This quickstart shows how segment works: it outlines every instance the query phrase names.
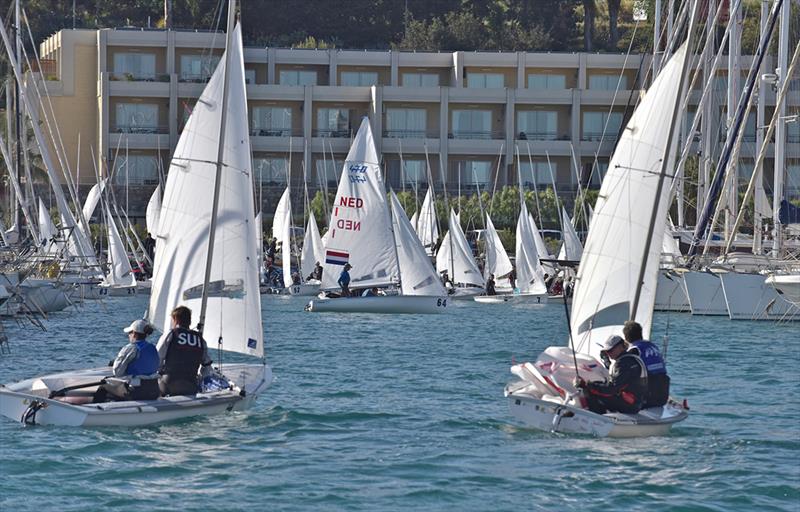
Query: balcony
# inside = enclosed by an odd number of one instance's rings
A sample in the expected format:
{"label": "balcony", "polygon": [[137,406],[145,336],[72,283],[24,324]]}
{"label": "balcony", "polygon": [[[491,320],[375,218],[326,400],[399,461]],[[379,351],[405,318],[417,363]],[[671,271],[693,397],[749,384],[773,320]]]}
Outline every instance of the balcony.
{"label": "balcony", "polygon": [[170,82],[170,75],[165,73],[143,74],[145,73],[117,72],[109,72],[109,81],[155,82]]}
{"label": "balcony", "polygon": [[485,140],[501,140],[505,138],[505,134],[501,131],[462,131],[458,130],[448,134],[449,139]]}
{"label": "balcony", "polygon": [[383,137],[390,138],[425,138],[428,136],[426,130],[402,130],[393,129],[389,130],[384,130]]}
{"label": "balcony", "polygon": [[350,138],[352,135],[352,129],[317,129],[313,131],[313,137],[334,138]]}
{"label": "balcony", "polygon": [[169,134],[169,127],[166,125],[125,125],[117,124],[113,129],[114,133],[139,134]]}
{"label": "balcony", "polygon": [[211,74],[208,73],[198,74],[181,73],[178,77],[178,81],[182,83],[197,83],[201,84],[206,83],[210,80]]}
{"label": "balcony", "polygon": [[251,128],[250,135],[256,137],[280,137],[301,136],[303,135],[302,130],[294,130],[287,128]]}
{"label": "balcony", "polygon": [[587,141],[598,142],[602,140],[605,142],[616,141],[617,137],[618,130],[607,130],[605,133],[601,132],[588,132],[584,131],[581,135],[581,141]]}
{"label": "balcony", "polygon": [[517,140],[546,141],[569,140],[569,135],[565,134],[558,135],[558,133],[549,131],[545,132],[538,132],[520,131],[516,136]]}

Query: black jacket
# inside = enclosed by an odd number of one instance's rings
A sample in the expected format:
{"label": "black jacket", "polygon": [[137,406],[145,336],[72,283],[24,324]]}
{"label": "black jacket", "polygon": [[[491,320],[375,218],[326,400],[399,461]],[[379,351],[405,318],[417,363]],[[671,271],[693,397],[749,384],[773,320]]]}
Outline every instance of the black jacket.
{"label": "black jacket", "polygon": [[619,412],[638,412],[642,408],[647,392],[647,376],[644,364],[636,354],[627,351],[615,361],[611,368],[611,372],[608,381],[600,383],[596,382],[587,383],[586,389],[588,393],[600,398],[620,398],[622,403],[626,404],[625,410]]}

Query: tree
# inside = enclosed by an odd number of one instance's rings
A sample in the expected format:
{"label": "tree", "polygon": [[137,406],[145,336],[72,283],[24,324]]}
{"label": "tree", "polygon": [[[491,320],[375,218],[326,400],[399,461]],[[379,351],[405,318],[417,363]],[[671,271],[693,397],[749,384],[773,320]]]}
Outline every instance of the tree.
{"label": "tree", "polygon": [[582,0],[584,11],[584,49],[588,52],[592,51],[593,47],[594,28],[596,11],[594,0]]}
{"label": "tree", "polygon": [[617,45],[618,40],[619,42],[618,20],[620,9],[621,0],[607,0],[609,21],[609,48],[614,49]]}

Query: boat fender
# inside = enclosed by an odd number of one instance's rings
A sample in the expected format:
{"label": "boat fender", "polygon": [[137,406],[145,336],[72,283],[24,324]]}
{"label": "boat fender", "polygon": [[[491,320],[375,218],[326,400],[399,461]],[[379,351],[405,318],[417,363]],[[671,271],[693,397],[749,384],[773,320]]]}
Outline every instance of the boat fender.
{"label": "boat fender", "polygon": [[28,406],[23,413],[21,417],[21,423],[25,426],[32,425],[36,425],[36,415],[38,411],[46,407],[47,405],[46,403],[40,400],[33,400]]}
{"label": "boat fender", "polygon": [[686,410],[688,411],[691,408],[689,408],[687,399],[684,398],[682,403],[682,407]]}

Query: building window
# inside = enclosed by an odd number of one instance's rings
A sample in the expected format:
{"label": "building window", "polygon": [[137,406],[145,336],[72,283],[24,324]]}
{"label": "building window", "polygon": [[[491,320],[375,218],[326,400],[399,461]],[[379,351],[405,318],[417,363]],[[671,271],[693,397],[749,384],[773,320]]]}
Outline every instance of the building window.
{"label": "building window", "polygon": [[335,160],[318,158],[315,163],[317,178],[320,187],[334,187],[338,186],[338,176],[344,164],[344,160]]}
{"label": "building window", "polygon": [[566,77],[563,75],[555,74],[533,73],[528,75],[528,89],[549,89],[551,90],[566,89]]}
{"label": "building window", "polygon": [[583,112],[583,127],[582,140],[593,141],[598,141],[602,139],[616,139],[622,125],[623,114],[620,112]]}
{"label": "building window", "polygon": [[123,79],[138,80],[156,80],[155,66],[156,58],[155,54],[143,53],[114,53],[114,78],[119,80]]}
{"label": "building window", "polygon": [[252,126],[251,135],[258,136],[290,136],[292,125],[292,110],[288,107],[254,107],[252,110]]}
{"label": "building window", "polygon": [[400,160],[391,160],[393,175],[397,175],[401,184],[411,185],[415,188],[421,184],[428,184],[426,161],[419,159],[403,159],[401,169]]}
{"label": "building window", "polygon": [[557,112],[553,111],[520,111],[518,114],[518,138],[522,140],[555,140],[558,138],[557,129]]}
{"label": "building window", "polygon": [[288,178],[288,159],[281,157],[258,157],[253,159],[253,170],[256,178],[260,183],[267,184],[282,184],[287,182]]}
{"label": "building window", "polygon": [[179,102],[179,125],[178,127],[179,131],[182,131],[188,121],[194,107],[196,100],[181,99]]}
{"label": "building window", "polygon": [[158,184],[158,158],[154,155],[137,155],[131,154],[127,156],[119,155],[114,161],[114,182],[119,185],[129,184],[136,185],[141,185]]}
{"label": "building window", "polygon": [[281,70],[279,77],[279,85],[296,86],[310,86],[317,85],[317,71],[301,70]]}
{"label": "building window", "polygon": [[473,161],[469,160],[455,165],[459,166],[461,183],[467,186],[479,186],[483,187],[487,185],[491,182],[492,163],[488,161]]}
{"label": "building window", "polygon": [[402,73],[402,86],[411,87],[435,87],[439,86],[439,75],[431,73]]}
{"label": "building window", "polygon": [[467,88],[504,88],[504,75],[500,73],[467,72]]}
{"label": "building window", "polygon": [[341,74],[341,86],[369,86],[378,85],[378,72],[351,71],[343,71]]}
{"label": "building window", "polygon": [[116,124],[115,128],[117,133],[159,133],[158,118],[158,107],[156,104],[136,103],[118,103],[116,106]]}
{"label": "building window", "polygon": [[255,84],[256,82],[256,70],[252,69],[245,69],[245,80],[246,84]]}
{"label": "building window", "polygon": [[601,75],[589,75],[589,89],[595,90],[616,91],[619,82],[619,90],[627,90],[627,76],[621,75],[599,74]]}
{"label": "building window", "polygon": [[788,119],[784,120],[786,129],[787,143],[800,143],[800,116],[795,115],[793,119]]}
{"label": "building window", "polygon": [[797,199],[798,195],[800,195],[800,163],[788,164],[786,168],[785,194],[787,199]]}
{"label": "building window", "polygon": [[[547,161],[536,161],[530,162],[520,161],[520,176],[523,188],[531,189],[536,187],[545,186],[552,183],[550,171],[550,166]],[[555,164],[553,164],[553,178],[556,175]]]}
{"label": "building window", "polygon": [[195,82],[200,83],[208,81],[219,63],[220,56],[212,55],[182,55],[180,59],[180,80],[186,82]]}
{"label": "building window", "polygon": [[349,119],[349,110],[341,108],[320,108],[317,112],[317,136],[328,137],[343,137],[345,138],[350,136]]}
{"label": "building window", "polygon": [[386,137],[403,138],[424,138],[426,135],[426,109],[387,108],[386,115]]}
{"label": "building window", "polygon": [[477,110],[453,110],[453,137],[464,139],[492,139],[491,124],[491,111]]}

